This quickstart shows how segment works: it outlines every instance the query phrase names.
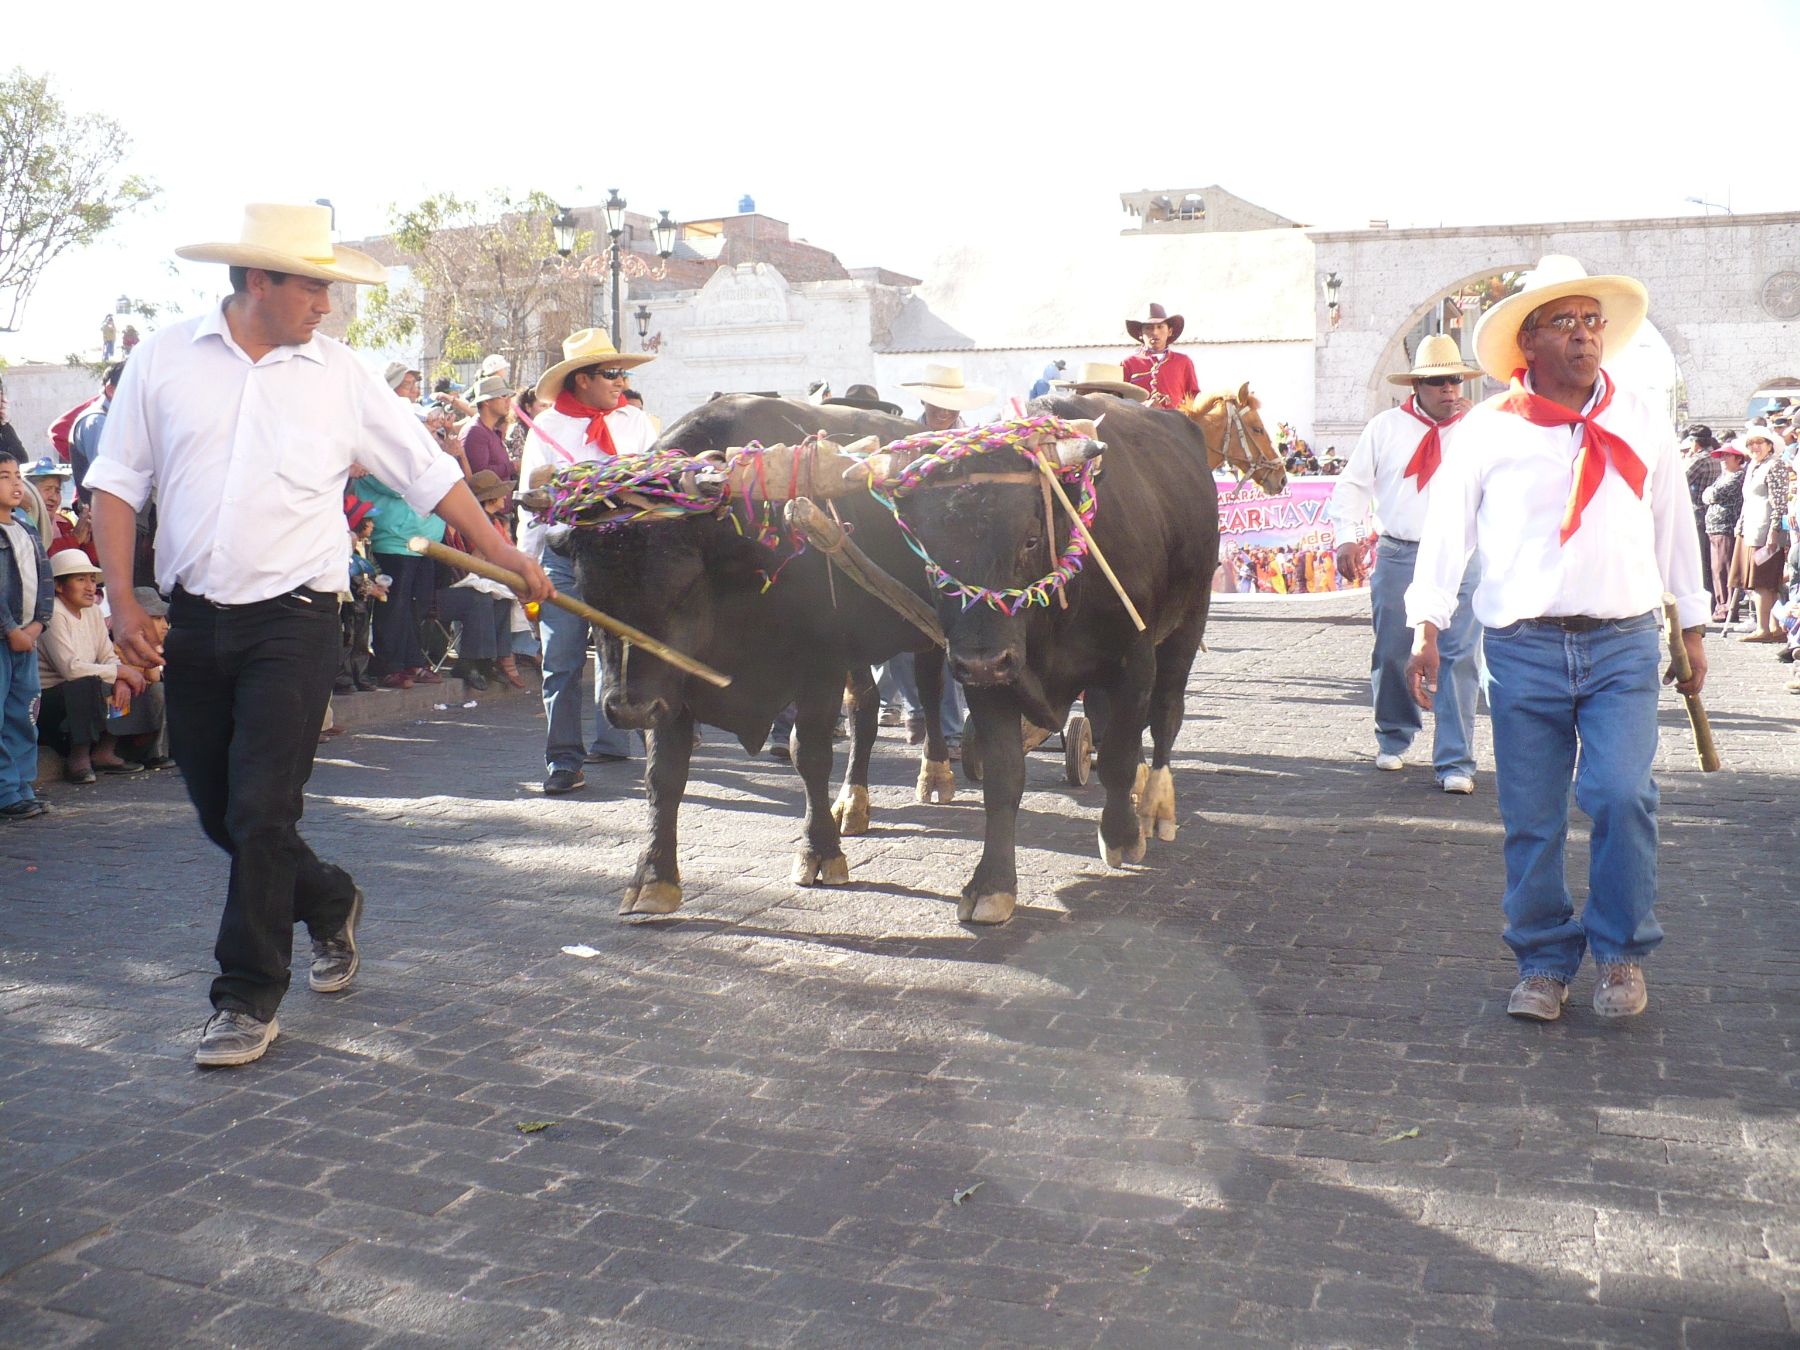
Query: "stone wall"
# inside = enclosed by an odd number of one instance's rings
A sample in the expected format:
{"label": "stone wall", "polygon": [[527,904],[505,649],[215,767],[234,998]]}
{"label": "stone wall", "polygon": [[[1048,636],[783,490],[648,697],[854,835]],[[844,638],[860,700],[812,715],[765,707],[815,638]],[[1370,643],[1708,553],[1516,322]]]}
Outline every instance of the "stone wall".
{"label": "stone wall", "polygon": [[85,368],[62,365],[29,364],[7,367],[0,375],[4,379],[8,400],[7,420],[16,430],[29,455],[33,458],[52,452],[48,437],[49,427],[63,412],[100,392],[96,374]]}

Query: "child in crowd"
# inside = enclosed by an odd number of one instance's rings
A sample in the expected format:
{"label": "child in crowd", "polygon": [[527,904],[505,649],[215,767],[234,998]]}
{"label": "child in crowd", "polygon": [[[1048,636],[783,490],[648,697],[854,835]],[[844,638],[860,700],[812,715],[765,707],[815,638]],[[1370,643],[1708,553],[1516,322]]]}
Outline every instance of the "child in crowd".
{"label": "child in crowd", "polygon": [[147,685],[141,672],[120,663],[98,607],[99,568],[77,549],[60,551],[51,561],[56,598],[49,624],[38,646],[39,674],[43,689],[38,739],[65,752],[65,780],[75,784],[93,784],[97,773],[121,774],[143,772],[143,765],[127,762],[118,755],[108,723],[108,708],[124,712]]}
{"label": "child in crowd", "polygon": [[373,504],[348,493],[344,502],[351,536],[350,589],[341,608],[342,646],[339,670],[334,682],[334,694],[377,690],[380,686],[367,675],[371,658],[371,613],[373,604],[387,600],[387,589],[379,582],[377,569],[370,555],[369,545],[375,526]]}
{"label": "child in crowd", "polygon": [[23,820],[43,814],[46,808],[33,791],[37,762],[34,722],[40,690],[36,646],[51,616],[54,597],[52,573],[44,550],[22,509],[28,489],[17,460],[0,456],[0,628],[7,642],[0,654],[0,820]]}

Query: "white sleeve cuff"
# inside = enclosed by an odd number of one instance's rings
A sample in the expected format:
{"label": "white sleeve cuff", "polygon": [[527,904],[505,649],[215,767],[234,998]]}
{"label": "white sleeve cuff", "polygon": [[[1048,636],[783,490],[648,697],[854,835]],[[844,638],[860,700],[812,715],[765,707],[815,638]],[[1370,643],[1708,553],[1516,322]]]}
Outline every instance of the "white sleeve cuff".
{"label": "white sleeve cuff", "polygon": [[432,514],[436,507],[463,478],[460,464],[449,456],[440,454],[426,471],[408,485],[401,495],[410,507],[421,514]]}
{"label": "white sleeve cuff", "polygon": [[149,498],[151,490],[151,479],[150,475],[103,456],[91,463],[83,483],[84,491],[102,490],[123,500],[136,511],[141,511]]}

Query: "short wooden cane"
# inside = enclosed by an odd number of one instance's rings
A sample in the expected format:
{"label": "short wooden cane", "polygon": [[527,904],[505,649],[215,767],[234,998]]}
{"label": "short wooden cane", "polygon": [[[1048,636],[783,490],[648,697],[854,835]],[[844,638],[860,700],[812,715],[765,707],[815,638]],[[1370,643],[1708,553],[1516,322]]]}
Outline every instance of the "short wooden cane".
{"label": "short wooden cane", "polygon": [[[1707,773],[1718,771],[1722,766],[1722,760],[1714,741],[1706,711],[1698,693],[1682,695],[1701,767]],[[1691,661],[1685,645],[1675,597],[1665,593],[1663,603],[1666,632],[1673,670],[1679,682],[1685,682],[1693,676]]]}

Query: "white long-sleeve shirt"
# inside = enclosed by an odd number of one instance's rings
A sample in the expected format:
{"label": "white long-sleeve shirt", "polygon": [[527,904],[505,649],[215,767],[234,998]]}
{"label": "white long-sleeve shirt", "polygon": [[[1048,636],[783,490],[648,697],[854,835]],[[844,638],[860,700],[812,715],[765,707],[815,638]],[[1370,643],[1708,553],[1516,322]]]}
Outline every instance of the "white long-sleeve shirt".
{"label": "white long-sleeve shirt", "polygon": [[[1704,588],[1699,543],[1676,439],[1667,418],[1629,391],[1618,389],[1597,423],[1627,441],[1647,467],[1641,499],[1611,465],[1566,545],[1559,540],[1581,443],[1581,425],[1540,427],[1489,402],[1467,414],[1433,484],[1413,582],[1405,594],[1408,626],[1449,626],[1469,549],[1480,551],[1483,577],[1471,600],[1474,614],[1490,628],[1544,616],[1632,617],[1660,608],[1665,590],[1675,595],[1683,627],[1706,623],[1712,604]],[[1582,413],[1590,415],[1602,392],[1599,383]]]}
{"label": "white long-sleeve shirt", "polygon": [[462,478],[458,462],[442,453],[408,408],[342,344],[320,335],[301,345],[277,347],[254,363],[232,337],[221,307],[154,334],[136,348],[117,389],[86,487],[108,491],[141,511],[154,492],[157,502],[157,583],[166,594],[176,586],[221,604],[255,603],[305,587],[332,594],[348,589],[349,536],[341,503],[351,463],[361,463],[422,513],[429,513]]}
{"label": "white long-sleeve shirt", "polygon": [[[546,405],[533,419],[537,428],[528,435],[521,454],[520,486],[529,489],[535,469],[546,466],[559,470],[574,463],[593,462],[607,457],[598,445],[586,440],[589,420],[573,418]],[[619,456],[647,454],[656,440],[656,431],[647,414],[627,403],[607,414],[607,427]],[[546,526],[534,515],[526,514],[521,523],[519,548],[534,559],[542,559]],[[547,442],[546,435],[555,441],[555,448]]]}
{"label": "white long-sleeve shirt", "polygon": [[[1422,537],[1430,486],[1422,494],[1416,477],[1405,477],[1405,471],[1430,427],[1397,405],[1375,416],[1365,427],[1326,505],[1340,544],[1363,537],[1371,507],[1378,532],[1399,539],[1417,541]],[[1462,425],[1461,421],[1440,431],[1440,441],[1446,455]]]}

